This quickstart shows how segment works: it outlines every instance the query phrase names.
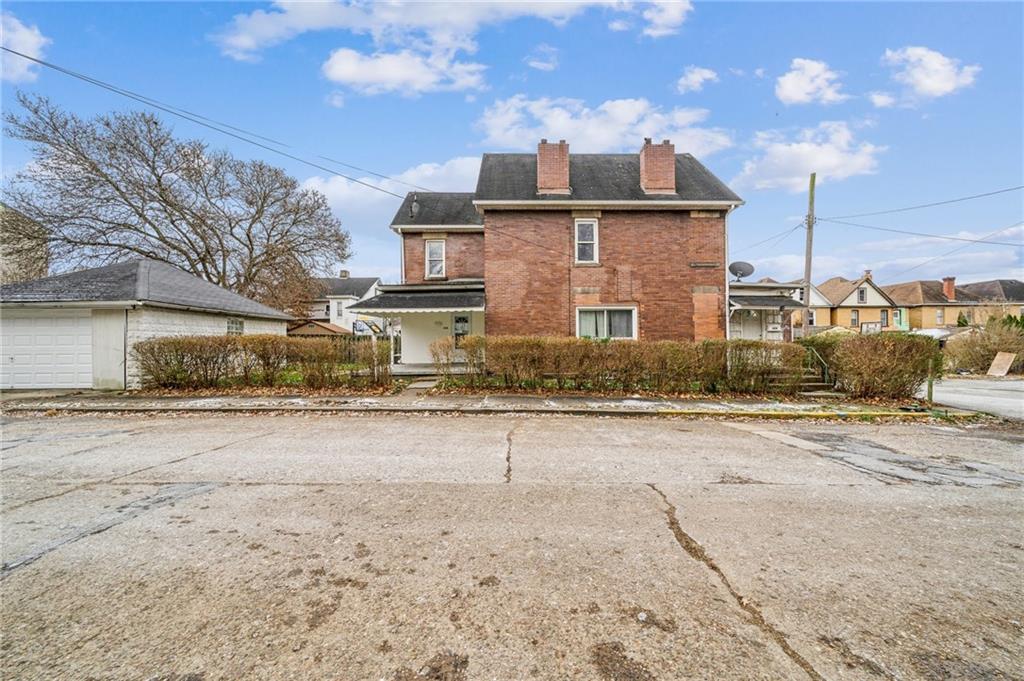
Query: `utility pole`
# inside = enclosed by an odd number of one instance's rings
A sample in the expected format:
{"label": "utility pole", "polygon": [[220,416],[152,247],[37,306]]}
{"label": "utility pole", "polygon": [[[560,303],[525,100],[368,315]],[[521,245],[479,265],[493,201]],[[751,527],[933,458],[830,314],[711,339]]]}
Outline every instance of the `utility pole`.
{"label": "utility pole", "polygon": [[808,211],[806,219],[806,234],[805,257],[803,296],[804,308],[802,322],[803,337],[807,338],[809,334],[809,322],[811,295],[812,258],[813,238],[813,229],[815,221],[815,193],[816,173],[811,173],[809,180],[809,188]]}

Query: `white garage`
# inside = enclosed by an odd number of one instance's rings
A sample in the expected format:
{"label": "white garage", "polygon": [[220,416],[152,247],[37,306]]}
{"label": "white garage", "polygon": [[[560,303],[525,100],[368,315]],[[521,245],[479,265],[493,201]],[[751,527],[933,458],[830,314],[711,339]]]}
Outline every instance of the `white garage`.
{"label": "white garage", "polygon": [[182,335],[254,334],[258,333],[285,334],[290,316],[193,276],[165,263],[148,260],[140,260],[4,286],[0,290],[0,389],[121,389],[139,386],[139,372],[130,350],[137,341],[155,337]]}

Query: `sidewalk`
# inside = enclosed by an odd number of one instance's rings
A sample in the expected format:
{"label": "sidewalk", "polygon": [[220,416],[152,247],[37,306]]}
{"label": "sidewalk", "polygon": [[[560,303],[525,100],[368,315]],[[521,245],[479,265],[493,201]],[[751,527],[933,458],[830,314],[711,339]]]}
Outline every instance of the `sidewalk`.
{"label": "sidewalk", "polygon": [[579,396],[481,395],[450,395],[412,394],[408,391],[399,395],[385,396],[265,396],[158,397],[96,392],[43,397],[9,397],[2,402],[2,410],[7,413],[30,411],[116,412],[341,412],[494,414],[499,413],[550,414],[613,416],[702,416],[774,418],[825,418],[892,417],[920,418],[938,415],[965,416],[973,412],[942,408],[939,412],[908,411],[857,403],[852,401],[802,399],[791,401],[764,399],[664,399],[637,397],[612,398]]}

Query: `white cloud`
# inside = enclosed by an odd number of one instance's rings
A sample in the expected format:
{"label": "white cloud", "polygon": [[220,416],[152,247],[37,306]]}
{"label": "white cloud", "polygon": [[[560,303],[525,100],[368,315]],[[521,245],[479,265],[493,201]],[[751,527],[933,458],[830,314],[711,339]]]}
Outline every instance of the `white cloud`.
{"label": "white cloud", "polygon": [[334,51],[322,67],[323,74],[331,81],[346,85],[360,93],[370,95],[391,92],[412,96],[425,92],[475,89],[482,88],[484,65],[453,61],[442,55],[429,56],[408,51],[389,53],[378,53],[368,56],[347,48],[341,48]]}
{"label": "white cloud", "polygon": [[558,66],[558,49],[546,44],[542,44],[535,47],[533,51],[523,60],[527,65],[532,68],[543,71],[554,71]]}
{"label": "white cloud", "polygon": [[896,97],[889,93],[880,91],[870,92],[868,96],[874,107],[879,108],[888,108],[894,106],[896,103]]}
{"label": "white cloud", "polygon": [[679,28],[684,22],[688,13],[694,8],[689,0],[659,0],[654,2],[642,12],[642,16],[648,22],[643,31],[646,36],[657,38],[678,33]]}
{"label": "white cloud", "polygon": [[791,140],[779,131],[762,131],[755,134],[754,145],[761,153],[756,158],[746,161],[740,174],[733,179],[734,185],[752,187],[756,189],[784,189],[794,193],[806,189],[809,174],[816,171],[818,182],[836,181],[859,175],[872,174],[876,171],[879,156],[887,147],[856,141],[849,125],[842,121],[821,122],[817,127],[800,130]]}
{"label": "white cloud", "polygon": [[814,102],[825,104],[837,103],[845,100],[849,96],[840,92],[841,86],[838,73],[831,70],[826,62],[800,58],[794,58],[791,63],[791,70],[777,79],[775,91],[777,98],[785,104],[804,104]]}
{"label": "white cloud", "polygon": [[[628,17],[636,12],[635,4],[618,0],[566,0],[547,2],[525,2],[517,0],[494,0],[487,2],[464,2],[455,7],[449,2],[427,1],[356,2],[345,0],[331,0],[327,2],[287,2],[279,0],[269,9],[235,15],[229,25],[213,37],[225,54],[239,60],[253,60],[264,49],[289,40],[305,32],[323,30],[346,30],[359,35],[370,35],[378,47],[394,46],[428,52],[461,50],[471,52],[476,50],[475,36],[482,27],[523,18],[537,18],[561,26],[595,6]],[[688,0],[665,0],[648,4],[642,12],[646,35],[658,37],[675,33],[693,7]],[[608,23],[611,30],[626,30],[631,23],[620,17]]]}
{"label": "white cloud", "polygon": [[630,22],[626,20],[622,19],[616,19],[608,23],[609,30],[619,32],[629,30],[632,26]]}
{"label": "white cloud", "polygon": [[497,101],[487,108],[477,125],[485,134],[484,143],[495,147],[514,149],[533,149],[541,138],[566,139],[574,152],[637,151],[644,137],[673,140],[678,152],[688,152],[698,156],[706,156],[733,145],[731,135],[722,128],[697,126],[707,120],[710,113],[707,109],[689,108],[662,109],[645,99],[628,99],[608,100],[593,108],[587,107],[582,100],[563,98],[548,98],[530,99],[520,94],[507,99]]}
{"label": "white cloud", "polygon": [[344,94],[338,91],[332,91],[325,99],[327,104],[335,108],[343,108],[345,104]]}
{"label": "white cloud", "polygon": [[[890,258],[860,252],[856,245],[832,252],[819,252],[814,255],[812,266],[812,281],[819,283],[834,276],[858,278],[866,268],[872,270],[874,280],[882,286],[920,279],[939,279],[945,276],[956,276],[959,283],[997,278],[1020,278],[1024,265],[1019,255],[1007,248],[979,251],[963,251],[947,258],[936,257],[949,250],[949,241],[924,252],[914,250],[913,255],[905,255],[906,251],[888,251],[900,255]],[[782,281],[802,278],[804,257],[802,252],[759,257],[753,260],[757,270],[757,276],[769,276]]]}
{"label": "white cloud", "polygon": [[[26,26],[11,13],[5,11],[0,17],[0,43],[9,48],[35,58],[43,58],[44,48],[53,41],[43,35],[37,26]],[[35,64],[17,55],[4,52],[0,64],[0,75],[5,82],[34,82],[38,75]]]}
{"label": "white cloud", "polygon": [[767,74],[765,69],[763,68],[758,68],[754,70],[754,75],[758,78],[764,78]]}
{"label": "white cloud", "polygon": [[906,87],[911,95],[920,98],[935,98],[951,94],[958,90],[972,85],[981,69],[978,65],[960,66],[960,60],[948,57],[938,52],[925,47],[915,46],[909,46],[894,50],[886,49],[881,62],[893,69],[893,79]]}
{"label": "white cloud", "polygon": [[719,78],[715,71],[707,68],[690,65],[685,69],[683,74],[677,82],[677,91],[682,94],[688,92],[698,92],[702,90],[705,82],[718,82]]}
{"label": "white cloud", "polygon": [[[313,176],[304,181],[303,187],[318,190],[326,195],[332,209],[352,236],[355,255],[345,266],[358,276],[383,276],[385,280],[395,282],[399,280],[399,241],[387,228],[400,205],[401,200],[337,176]],[[400,195],[416,190],[402,182],[436,191],[473,191],[476,184],[480,161],[480,157],[457,157],[442,163],[425,163],[411,167],[389,179],[368,176],[357,178]]]}

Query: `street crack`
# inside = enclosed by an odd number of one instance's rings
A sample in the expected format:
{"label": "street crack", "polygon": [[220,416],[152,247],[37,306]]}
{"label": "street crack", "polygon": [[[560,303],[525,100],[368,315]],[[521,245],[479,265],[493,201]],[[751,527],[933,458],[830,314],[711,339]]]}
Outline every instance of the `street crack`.
{"label": "street crack", "polygon": [[511,483],[512,477],[512,437],[519,424],[515,424],[507,433],[505,438],[507,443],[506,456],[506,468],[504,478],[505,483]]}
{"label": "street crack", "polygon": [[666,507],[665,513],[668,526],[681,548],[693,559],[703,564],[716,575],[741,609],[749,615],[756,626],[777,644],[791,660],[805,671],[810,678],[816,681],[824,681],[824,677],[801,655],[792,647],[783,633],[768,621],[758,607],[735,589],[725,574],[701,544],[683,530],[677,518],[677,508],[654,483],[646,483],[660,497]]}

